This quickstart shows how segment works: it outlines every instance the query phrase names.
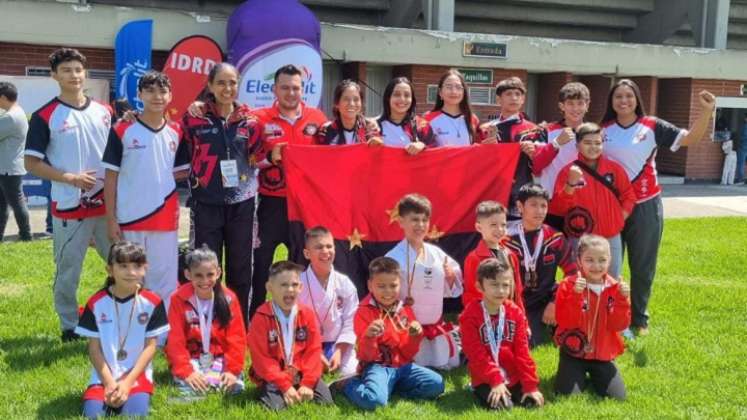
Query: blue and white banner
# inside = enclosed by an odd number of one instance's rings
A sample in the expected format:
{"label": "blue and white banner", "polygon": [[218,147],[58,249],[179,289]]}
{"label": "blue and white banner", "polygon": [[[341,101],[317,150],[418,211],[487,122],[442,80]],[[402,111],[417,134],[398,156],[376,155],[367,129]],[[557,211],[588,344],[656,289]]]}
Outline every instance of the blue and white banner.
{"label": "blue and white banner", "polygon": [[127,98],[130,104],[140,111],[144,107],[137,97],[137,84],[140,77],[151,69],[152,37],[152,20],[148,19],[129,22],[122,27],[116,37],[115,44],[115,70],[116,74],[115,85],[116,98]]}

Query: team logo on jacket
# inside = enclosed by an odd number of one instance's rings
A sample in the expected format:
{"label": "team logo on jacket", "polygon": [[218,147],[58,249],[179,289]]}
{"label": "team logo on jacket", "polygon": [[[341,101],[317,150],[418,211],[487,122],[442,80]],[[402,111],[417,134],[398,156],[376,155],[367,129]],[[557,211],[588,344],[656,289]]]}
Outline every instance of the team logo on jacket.
{"label": "team logo on jacket", "polygon": [[614,299],[612,296],[608,296],[607,305],[608,310],[612,310],[612,309],[614,305]]}
{"label": "team logo on jacket", "polygon": [[264,134],[265,138],[267,139],[271,139],[283,136],[284,134],[283,130],[281,129],[283,128],[278,125],[273,123],[269,123],[265,125]]}
{"label": "team logo on jacket", "polygon": [[613,173],[608,173],[603,175],[604,179],[609,183],[614,185],[615,181],[615,177]]}
{"label": "team logo on jacket", "polygon": [[284,174],[283,169],[279,167],[274,166],[272,167],[260,172],[260,182],[263,187],[271,191],[279,190],[285,186]]}
{"label": "team logo on jacket", "polygon": [[302,327],[298,327],[295,332],[295,340],[301,342],[306,341],[308,337],[308,331],[307,327],[303,326]]}
{"label": "team logo on jacket", "polygon": [[110,127],[111,121],[111,115],[107,113],[103,115],[102,120],[103,124],[107,127]]}
{"label": "team logo on jacket", "polygon": [[141,145],[138,139],[133,139],[131,143],[128,147],[129,150],[134,150],[145,149],[146,147],[145,145]]}
{"label": "team logo on jacket", "polygon": [[105,314],[107,313],[101,313],[100,320],[99,318],[99,323],[103,324],[107,323],[111,323],[113,321]]}
{"label": "team logo on jacket", "polygon": [[273,345],[277,343],[278,341],[278,334],[277,330],[273,329],[268,331],[268,343],[271,345]]}
{"label": "team logo on jacket", "polygon": [[580,207],[574,207],[566,214],[564,221],[564,228],[566,235],[574,237],[579,237],[586,233],[591,233],[594,226],[594,222],[589,211]]}
{"label": "team logo on jacket", "polygon": [[176,150],[176,142],[173,140],[172,139],[169,143],[169,149],[172,151],[170,152],[175,152]]}
{"label": "team logo on jacket", "polygon": [[150,317],[148,313],[147,312],[143,312],[139,314],[137,319],[138,319],[139,324],[144,325],[147,323]]}
{"label": "team logo on jacket", "polygon": [[343,301],[342,297],[338,296],[336,300],[336,306],[338,310],[341,310],[343,306]]}
{"label": "team logo on jacket", "polygon": [[304,127],[303,134],[307,136],[314,136],[319,131],[319,127],[318,125],[314,123],[310,123]]}

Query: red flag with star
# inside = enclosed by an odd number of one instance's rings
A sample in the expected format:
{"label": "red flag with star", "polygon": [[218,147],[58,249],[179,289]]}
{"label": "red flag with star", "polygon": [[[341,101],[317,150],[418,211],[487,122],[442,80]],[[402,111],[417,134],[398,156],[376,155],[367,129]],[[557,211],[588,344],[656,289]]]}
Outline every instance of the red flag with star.
{"label": "red flag with star", "polygon": [[[396,204],[407,193],[418,193],[427,197],[433,205],[428,238],[461,263],[480,239],[475,232],[475,207],[483,200],[495,200],[506,206],[520,152],[519,144],[476,145],[467,147],[448,147],[428,149],[415,156],[408,155],[403,148],[375,147],[360,144],[345,146],[310,146],[290,145],[284,149],[283,162],[288,189],[288,215],[291,226],[292,249],[303,250],[303,231],[319,224],[331,231],[336,243],[335,268],[349,275],[359,289],[359,294],[365,294],[367,266],[371,259],[384,254],[404,237],[397,220]],[[293,259],[302,260],[303,256],[293,255]]]}

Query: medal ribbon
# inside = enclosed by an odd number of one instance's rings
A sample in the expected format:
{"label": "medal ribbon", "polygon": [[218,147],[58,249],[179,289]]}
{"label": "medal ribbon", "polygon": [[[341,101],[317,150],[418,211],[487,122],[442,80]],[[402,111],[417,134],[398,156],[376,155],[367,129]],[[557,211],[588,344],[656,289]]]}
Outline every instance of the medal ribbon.
{"label": "medal ribbon", "polygon": [[503,305],[500,306],[498,324],[496,329],[494,329],[491,320],[490,315],[484,302],[480,302],[482,306],[488,341],[490,346],[492,356],[497,366],[500,366],[499,361],[499,355],[500,347],[502,342],[505,322],[505,309]]}
{"label": "medal ribbon", "polygon": [[297,306],[294,305],[288,318],[288,326],[291,330],[289,339],[290,343],[286,343],[286,329],[284,328],[285,324],[280,324],[278,312],[282,313],[275,303],[272,304],[275,317],[275,321],[278,331],[280,331],[281,338],[280,343],[284,356],[286,369],[292,366],[295,343],[295,336],[297,312]]}
{"label": "medal ribbon", "polygon": [[112,296],[114,301],[115,313],[117,320],[117,328],[119,345],[116,357],[119,358],[119,354],[123,351],[129,332],[131,328],[132,322],[133,317],[137,303],[139,289],[139,285],[135,292],[135,293],[130,311],[128,323],[124,338],[122,338],[121,330],[120,319],[117,301],[115,296],[112,292]]}
{"label": "medal ribbon", "polygon": [[214,295],[210,298],[210,302],[205,309],[207,313],[204,312],[200,299],[196,295],[195,297],[198,313],[199,325],[201,336],[203,354],[210,354],[209,348],[213,321],[214,309]]}
{"label": "medal ribbon", "polygon": [[523,224],[519,230],[519,237],[521,242],[523,253],[523,263],[527,276],[532,271],[536,271],[536,266],[544,241],[544,233],[542,228],[539,229],[535,242],[535,248],[531,254],[526,240]]}

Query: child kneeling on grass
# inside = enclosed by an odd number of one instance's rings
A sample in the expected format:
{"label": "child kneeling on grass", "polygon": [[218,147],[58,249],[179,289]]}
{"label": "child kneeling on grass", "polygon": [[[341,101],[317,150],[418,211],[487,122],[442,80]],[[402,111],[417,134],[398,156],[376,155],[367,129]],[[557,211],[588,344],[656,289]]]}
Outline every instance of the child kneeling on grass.
{"label": "child kneeling on grass", "polygon": [[577,275],[566,277],[561,284],[556,295],[556,313],[557,327],[554,339],[560,348],[559,364],[555,385],[556,392],[560,394],[574,394],[582,392],[585,387],[587,373],[590,378],[595,391],[599,395],[624,400],[626,396],[625,387],[621,376],[613,360],[624,352],[624,344],[620,333],[629,326],[631,320],[630,289],[628,285],[614,280],[608,273],[610,261],[610,246],[605,238],[595,235],[585,235],[580,238],[578,249],[578,265],[581,272]]}
{"label": "child kneeling on grass", "polygon": [[544,404],[544,397],[538,389],[539,380],[536,371],[536,366],[529,352],[526,317],[520,307],[510,300],[513,289],[514,275],[509,261],[504,254],[498,254],[497,258],[484,259],[477,268],[477,279],[476,286],[482,294],[482,299],[469,303],[459,318],[464,352],[468,362],[468,368],[474,392],[482,404],[491,409],[509,409],[515,404],[526,406],[540,406]]}
{"label": "child kneeling on grass", "polygon": [[75,331],[78,335],[89,338],[88,351],[93,368],[89,385],[84,393],[83,415],[87,418],[95,418],[106,415],[148,416],[151,395],[154,389],[152,370],[152,360],[156,351],[156,338],[169,330],[164,303],[155,293],[141,288],[147,269],[145,250],[141,246],[131,242],[123,241],[114,244],[110,249],[107,265],[108,276],[104,288],[97,292],[88,300]]}
{"label": "child kneeling on grass", "polygon": [[413,358],[418,351],[424,336],[422,327],[416,319],[412,307],[404,304],[400,299],[400,267],[396,260],[388,257],[379,257],[370,262],[368,286],[370,294],[362,300],[354,318],[354,325],[357,341],[360,376],[339,380],[332,386],[336,389],[341,389],[349,400],[355,405],[364,409],[372,410],[387,404],[392,393],[398,393],[408,398],[419,399],[433,399],[444,392],[444,380],[438,373],[414,363]]}
{"label": "child kneeling on grass", "polygon": [[233,394],[243,391],[244,385],[242,375],[246,349],[246,334],[239,301],[235,294],[221,284],[221,270],[217,255],[205,245],[186,254],[184,275],[190,282],[180,286],[172,296],[168,319],[171,326],[165,350],[175,381],[184,397],[197,397],[213,389],[221,389]]}
{"label": "child kneeling on grass", "polygon": [[321,336],[314,311],[310,308],[297,302],[301,288],[300,273],[304,270],[302,266],[288,261],[281,261],[273,264],[270,268],[267,289],[271,293],[272,300],[261,305],[251,320],[248,341],[252,362],[250,373],[251,379],[260,389],[260,401],[268,408],[278,410],[310,400],[323,404],[333,403],[329,389],[321,379],[323,369]]}

